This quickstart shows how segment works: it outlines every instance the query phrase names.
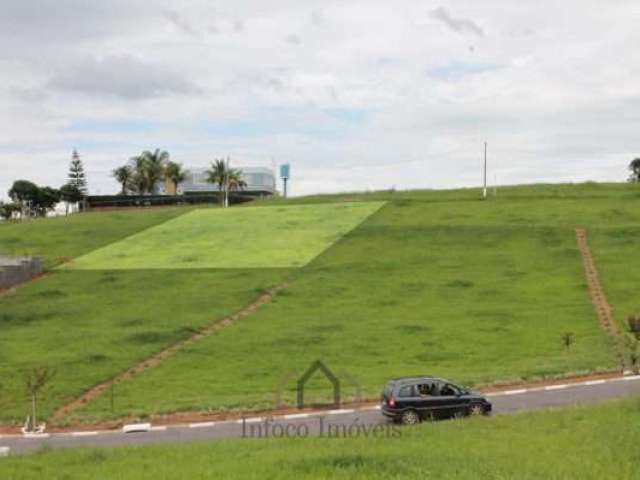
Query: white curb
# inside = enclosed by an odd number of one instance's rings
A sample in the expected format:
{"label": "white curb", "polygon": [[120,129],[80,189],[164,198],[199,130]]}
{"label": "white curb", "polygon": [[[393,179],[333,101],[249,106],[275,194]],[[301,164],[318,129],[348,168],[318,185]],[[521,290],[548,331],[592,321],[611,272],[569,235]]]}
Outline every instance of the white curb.
{"label": "white curb", "polygon": [[201,422],[199,423],[193,423],[188,425],[190,429],[191,428],[206,428],[215,426],[217,424],[214,422]]}
{"label": "white curb", "polygon": [[36,439],[45,439],[50,437],[50,434],[46,433],[23,433],[22,436],[23,438]]}
{"label": "white curb", "polygon": [[286,420],[294,419],[309,418],[311,415],[309,413],[306,413],[302,414],[290,414],[280,417]]}
{"label": "white curb", "polygon": [[72,431],[71,436],[76,437],[81,437],[96,436],[100,433],[97,431],[83,431],[81,432],[73,432]]}
{"label": "white curb", "polygon": [[592,385],[596,385],[603,384],[607,382],[607,380],[603,379],[599,379],[601,380],[594,380],[583,382],[583,385],[589,386]]}
{"label": "white curb", "polygon": [[251,417],[253,418],[240,419],[236,421],[236,423],[241,424],[244,422],[245,423],[258,423],[264,421],[264,418],[262,417]]}
{"label": "white curb", "polygon": [[4,447],[0,447],[0,457],[5,457],[9,456],[10,451],[10,447],[8,447],[2,446]]}
{"label": "white curb", "polygon": [[353,413],[356,411],[353,409],[338,409],[334,410],[330,410],[327,412],[326,413],[330,415],[334,415],[347,414]]}
{"label": "white curb", "polygon": [[547,386],[543,389],[547,391],[558,390],[564,389],[569,387],[569,385],[565,384],[562,384],[558,385],[553,385]]}
{"label": "white curb", "polygon": [[122,428],[122,432],[125,433],[132,433],[147,432],[151,430],[151,424],[149,423],[141,423],[139,424],[134,424],[124,425]]}

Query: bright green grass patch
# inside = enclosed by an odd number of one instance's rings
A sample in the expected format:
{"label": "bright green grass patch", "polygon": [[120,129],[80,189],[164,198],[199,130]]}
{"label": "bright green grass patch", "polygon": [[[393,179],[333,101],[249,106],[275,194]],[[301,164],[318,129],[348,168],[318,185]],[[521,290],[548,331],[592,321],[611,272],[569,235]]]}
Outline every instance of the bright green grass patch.
{"label": "bright green grass patch", "polygon": [[29,405],[24,386],[23,372],[35,366],[48,365],[56,370],[56,375],[40,405],[44,416],[78,396],[90,387],[113,376],[167,346],[190,336],[201,327],[239,310],[257,298],[267,288],[280,283],[287,273],[284,269],[251,271],[234,269],[229,270],[59,271],[49,277],[20,289],[13,295],[0,298],[0,422],[21,421],[27,414]]}
{"label": "bright green grass patch", "polygon": [[[273,406],[274,393],[283,378],[292,372],[302,373],[313,360],[321,359],[339,373],[349,374],[361,384],[365,395],[375,398],[388,378],[414,374],[434,374],[469,384],[525,379],[617,367],[610,339],[602,332],[588,294],[573,229],[555,227],[430,225],[431,215],[423,203],[398,204],[390,203],[309,265],[297,272],[287,291],[256,314],[178,354],[168,362],[120,386],[118,411],[110,412],[105,398],[98,399],[81,412],[88,420],[108,416],[182,410]],[[564,332],[574,332],[576,342],[567,353],[560,339]],[[285,385],[285,398],[294,400],[295,378]],[[316,394],[325,399],[328,388]]]}
{"label": "bright green grass patch", "polygon": [[191,210],[193,207],[169,207],[165,208],[137,209],[75,214],[68,217],[46,218],[18,222],[0,222],[0,255],[35,255],[45,257],[46,265],[50,267],[84,254],[145,229],[174,218]]}
{"label": "bright green grass patch", "polygon": [[215,442],[107,449],[50,450],[20,457],[0,459],[0,477],[18,480],[41,479],[154,479],[177,478],[262,480],[273,479],[428,479],[449,480],[490,479],[600,480],[605,479],[628,480],[638,478],[638,445],[640,441],[640,404],[636,399],[594,406],[569,408],[561,410],[433,423],[402,429],[397,437],[331,439],[327,438],[228,440]]}
{"label": "bright green grass patch", "polygon": [[261,208],[207,209],[197,210],[97,250],[77,259],[65,267],[73,269],[135,269],[214,268],[283,268],[303,266],[381,207],[382,202],[361,202],[354,203],[290,206],[268,209]]}

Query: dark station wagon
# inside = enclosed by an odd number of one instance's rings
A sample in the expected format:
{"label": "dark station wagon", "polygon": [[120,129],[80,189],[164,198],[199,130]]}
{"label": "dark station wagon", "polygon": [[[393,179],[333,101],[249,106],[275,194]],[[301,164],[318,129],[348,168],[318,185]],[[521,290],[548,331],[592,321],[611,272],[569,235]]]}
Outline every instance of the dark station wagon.
{"label": "dark station wagon", "polygon": [[492,405],[483,395],[443,379],[426,376],[393,379],[388,382],[382,394],[382,400],[381,410],[383,415],[405,424],[416,424],[422,420],[465,416],[472,415],[488,415],[491,411]]}

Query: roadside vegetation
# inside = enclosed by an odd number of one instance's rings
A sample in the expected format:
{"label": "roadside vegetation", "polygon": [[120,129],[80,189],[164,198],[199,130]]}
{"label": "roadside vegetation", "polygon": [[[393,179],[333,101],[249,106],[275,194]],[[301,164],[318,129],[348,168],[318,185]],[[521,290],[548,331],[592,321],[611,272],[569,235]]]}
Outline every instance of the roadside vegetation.
{"label": "roadside vegetation", "polygon": [[610,478],[624,480],[637,478],[637,446],[640,441],[640,402],[635,399],[592,406],[574,407],[561,410],[437,422],[401,429],[399,435],[392,438],[382,435],[378,437],[278,439],[240,439],[186,444],[105,449],[48,450],[13,458],[0,459],[0,477],[21,480],[45,478],[53,480],[61,479],[130,478],[142,479],[173,478],[277,479],[282,478],[311,479],[396,479],[435,478],[445,480],[478,478],[552,479],[579,478],[583,480]]}

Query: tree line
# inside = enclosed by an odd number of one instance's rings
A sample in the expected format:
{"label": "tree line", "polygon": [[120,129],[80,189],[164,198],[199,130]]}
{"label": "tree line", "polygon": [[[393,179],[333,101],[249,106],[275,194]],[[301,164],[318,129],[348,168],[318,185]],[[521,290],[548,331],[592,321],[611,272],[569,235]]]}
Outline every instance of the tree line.
{"label": "tree line", "polygon": [[28,180],[16,180],[8,192],[11,203],[0,202],[0,217],[7,220],[13,218],[16,214],[23,218],[44,216],[61,201],[66,202],[66,211],[68,215],[70,205],[82,202],[88,193],[86,176],[83,164],[78,153],[74,149],[67,176],[67,182],[58,189],[47,186],[40,186]]}
{"label": "tree line", "polygon": [[[145,151],[141,154],[130,159],[128,163],[113,170],[112,175],[121,186],[120,195],[151,195],[158,194],[158,188],[161,182],[169,182],[173,188],[172,194],[177,196],[179,184],[185,181],[190,173],[179,163],[171,161],[168,152],[157,149],[153,151]],[[228,160],[216,159],[210,163],[210,167],[205,173],[205,181],[217,185],[220,194],[220,201],[224,206],[227,202],[228,191],[240,190],[246,187],[246,183],[242,178],[241,170],[229,168]]]}

